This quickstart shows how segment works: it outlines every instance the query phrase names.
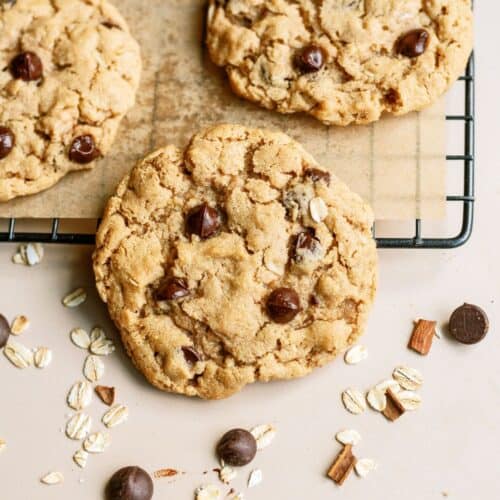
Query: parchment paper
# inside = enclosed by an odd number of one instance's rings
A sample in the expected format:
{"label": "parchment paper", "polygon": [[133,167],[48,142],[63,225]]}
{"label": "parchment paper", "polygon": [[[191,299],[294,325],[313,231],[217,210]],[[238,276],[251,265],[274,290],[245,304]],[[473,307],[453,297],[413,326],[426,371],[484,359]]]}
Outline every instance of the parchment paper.
{"label": "parchment paper", "polygon": [[397,118],[386,118],[371,126],[326,127],[314,119],[301,115],[282,115],[262,109],[233,95],[227,82],[224,70],[211,64],[203,45],[205,0],[115,0],[141,45],[144,69],[136,106],[123,121],[114,147],[105,159],[100,160],[93,170],[70,174],[49,191],[0,205],[0,216],[25,217],[97,218],[101,215],[104,204],[123,175],[130,170],[137,160],[153,149],[171,143],[184,147],[193,133],[208,125],[221,122],[280,129],[297,139],[322,165],[331,169],[352,188],[373,205],[378,219],[443,218],[445,209],[445,131],[444,106],[443,101],[425,111]]}

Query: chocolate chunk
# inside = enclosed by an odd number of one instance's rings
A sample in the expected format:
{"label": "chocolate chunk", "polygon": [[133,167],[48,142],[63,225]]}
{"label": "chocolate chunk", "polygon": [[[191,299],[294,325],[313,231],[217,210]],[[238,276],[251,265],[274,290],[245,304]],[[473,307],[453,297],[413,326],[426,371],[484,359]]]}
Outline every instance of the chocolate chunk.
{"label": "chocolate chunk", "polygon": [[69,150],[69,156],[70,160],[76,163],[82,164],[86,164],[91,162],[100,156],[100,150],[95,146],[95,141],[92,135],[86,134],[74,138]]}
{"label": "chocolate chunk", "polygon": [[106,21],[101,23],[103,26],[109,29],[117,29],[121,30],[121,27],[118,25],[110,21]]}
{"label": "chocolate chunk", "polygon": [[206,203],[204,203],[191,210],[187,217],[186,224],[186,229],[189,234],[197,234],[201,239],[206,239],[216,234],[220,228],[221,224],[220,217],[217,209],[211,207]]}
{"label": "chocolate chunk", "polygon": [[324,64],[325,55],[323,49],[320,47],[315,45],[311,45],[304,48],[297,54],[295,62],[298,69],[304,73],[318,72],[323,66]]}
{"label": "chocolate chunk", "polygon": [[427,355],[430,350],[432,345],[433,339],[436,333],[435,326],[436,328],[436,322],[422,319],[420,319],[416,324],[409,342],[408,347],[413,350],[423,355]]}
{"label": "chocolate chunk", "polygon": [[12,150],[15,144],[15,138],[14,134],[10,128],[4,127],[0,127],[0,159],[5,158]]}
{"label": "chocolate chunk", "polygon": [[95,388],[96,393],[102,401],[104,403],[109,406],[112,406],[114,402],[115,398],[115,388],[106,386],[97,385]]}
{"label": "chocolate chunk", "polygon": [[158,289],[156,290],[155,295],[156,300],[161,301],[165,301],[178,300],[189,295],[188,283],[184,279],[175,277],[170,277],[161,283]]}
{"label": "chocolate chunk", "polygon": [[218,444],[216,449],[218,457],[224,461],[227,464],[234,466],[242,466],[251,462],[256,455],[257,447],[256,441],[253,435],[249,432],[243,429],[232,429],[222,436]]}
{"label": "chocolate chunk", "polygon": [[199,353],[193,348],[189,346],[184,346],[181,348],[183,353],[184,357],[188,363],[193,365],[195,364],[202,359]]}
{"label": "chocolate chunk", "polygon": [[487,315],[480,307],[470,304],[465,303],[454,311],[451,316],[449,322],[449,330],[455,339],[464,344],[474,344],[482,340],[489,330],[489,323]]}
{"label": "chocolate chunk", "polygon": [[321,254],[321,247],[320,240],[315,236],[315,232],[313,228],[307,228],[306,230],[298,234],[295,240],[294,259],[297,263],[303,261],[306,256],[313,256]]}
{"label": "chocolate chunk", "polygon": [[324,182],[328,185],[330,184],[331,177],[330,173],[319,169],[313,168],[309,169],[307,169],[304,174],[305,176],[310,178],[313,182],[323,181]]}
{"label": "chocolate chunk", "polygon": [[135,466],[129,466],[121,469],[114,473],[108,483],[106,490],[106,496],[107,500],[150,500],[153,496],[153,482],[148,473],[139,467]]}
{"label": "chocolate chunk", "polygon": [[12,60],[10,64],[11,72],[14,78],[23,80],[24,81],[35,81],[40,79],[43,75],[43,64],[39,57],[34,53],[29,51],[17,55]]}
{"label": "chocolate chunk", "polygon": [[356,457],[352,454],[352,445],[349,444],[344,446],[341,452],[336,457],[334,462],[330,468],[327,474],[329,478],[333,480],[337,485],[341,486],[347,478],[353,469],[357,461]]}
{"label": "chocolate chunk", "polygon": [[0,314],[0,349],[2,348],[6,345],[11,332],[9,323],[8,322],[4,316]]}
{"label": "chocolate chunk", "polygon": [[277,323],[286,323],[292,320],[300,311],[300,300],[298,294],[292,289],[283,287],[275,290],[270,294],[267,300],[267,311],[272,320]]}
{"label": "chocolate chunk", "polygon": [[401,417],[405,413],[405,409],[404,407],[398,398],[396,393],[389,388],[385,393],[386,397],[386,407],[382,412],[385,417],[390,421],[394,421]]}
{"label": "chocolate chunk", "polygon": [[425,29],[414,29],[401,36],[396,43],[396,51],[397,53],[410,58],[414,58],[423,54],[426,50],[429,44],[430,39],[429,34]]}

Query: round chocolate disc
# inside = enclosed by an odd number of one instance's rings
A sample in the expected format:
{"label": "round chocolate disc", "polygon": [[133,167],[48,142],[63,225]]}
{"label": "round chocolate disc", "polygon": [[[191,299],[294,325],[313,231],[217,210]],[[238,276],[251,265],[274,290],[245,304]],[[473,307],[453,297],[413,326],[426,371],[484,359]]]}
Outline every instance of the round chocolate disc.
{"label": "round chocolate disc", "polygon": [[106,496],[107,500],[151,500],[154,488],[152,480],[148,473],[139,467],[135,466],[129,466],[121,469],[114,473],[108,483],[106,490]]}
{"label": "round chocolate disc", "polygon": [[458,341],[465,344],[474,344],[482,340],[488,332],[489,326],[488,318],[485,312],[479,307],[475,305],[465,303],[454,311],[451,316],[449,322],[449,330],[452,336]]}
{"label": "round chocolate disc", "polygon": [[251,462],[256,455],[257,447],[255,438],[251,433],[243,429],[232,429],[222,436],[222,437],[217,445],[217,455],[227,464],[235,466],[242,466]]}

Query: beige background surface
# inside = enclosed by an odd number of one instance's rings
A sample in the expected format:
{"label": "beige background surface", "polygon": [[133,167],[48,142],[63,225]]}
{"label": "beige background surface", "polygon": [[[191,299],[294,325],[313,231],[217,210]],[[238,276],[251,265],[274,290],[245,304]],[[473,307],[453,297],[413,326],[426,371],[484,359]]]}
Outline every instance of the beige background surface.
{"label": "beige background surface", "polygon": [[171,143],[183,148],[194,133],[215,123],[235,123],[283,130],[296,139],[326,167],[335,169],[340,178],[372,204],[379,219],[409,220],[419,213],[425,218],[443,219],[445,170],[444,153],[445,138],[444,107],[442,102],[420,113],[413,113],[400,118],[386,118],[380,122],[362,127],[327,127],[311,117],[296,115],[280,115],[238,98],[231,92],[223,68],[218,68],[210,61],[202,42],[206,0],[121,0],[117,2],[141,46],[143,61],[143,72],[136,106],[123,121],[116,141],[107,157],[99,161],[93,170],[69,175],[53,188],[36,196],[21,198],[0,206],[0,216],[35,217],[100,217],[106,201],[120,180],[140,158],[154,149]]}
{"label": "beige background surface", "polygon": [[[34,323],[23,339],[29,345],[47,344],[55,350],[54,364],[46,371],[18,371],[0,356],[0,436],[8,441],[8,448],[0,457],[0,499],[5,500],[97,500],[107,477],[119,466],[136,463],[151,471],[166,466],[181,468],[189,472],[171,484],[165,479],[156,481],[156,499],[191,499],[194,488],[205,480],[200,473],[216,465],[212,450],[219,435],[228,428],[273,421],[280,431],[276,439],[251,465],[263,469],[264,483],[245,494],[248,500],[303,499],[440,500],[444,491],[454,500],[493,500],[500,497],[500,483],[498,479],[498,444],[500,440],[500,399],[499,326],[500,275],[498,217],[500,206],[500,179],[498,161],[500,63],[494,42],[500,8],[496,2],[478,2],[478,142],[477,209],[474,235],[466,247],[451,251],[380,251],[381,273],[379,294],[364,341],[370,352],[368,360],[354,368],[347,366],[340,360],[300,381],[251,386],[230,400],[208,403],[162,394],[144,384],[120,351],[107,361],[104,382],[117,386],[119,399],[131,407],[130,421],[114,430],[112,447],[102,456],[92,457],[85,472],[78,471],[69,458],[76,447],[59,432],[68,411],[64,401],[67,389],[78,378],[84,354],[68,342],[68,330],[77,325],[88,327],[98,322],[111,331],[104,308],[93,294],[85,305],[71,312],[58,304],[61,296],[75,285],[93,286],[89,266],[90,249],[48,248],[46,260],[38,268],[28,269],[10,264],[13,246],[0,246],[1,312],[10,317],[24,311]],[[392,367],[401,362],[420,368],[425,378],[423,408],[391,425],[374,412],[354,417],[345,412],[338,397],[341,390],[351,385],[364,388],[390,374]],[[482,305],[490,315],[491,332],[481,344],[471,347],[457,345],[445,336],[436,342],[428,358],[420,358],[405,348],[413,319],[422,316],[445,322],[451,310],[465,300]],[[339,448],[332,437],[342,427],[354,427],[364,435],[358,455],[377,459],[380,468],[363,481],[352,476],[340,490],[323,475]],[[65,485],[48,488],[37,483],[38,477],[50,469],[60,469],[67,475]],[[238,488],[246,478],[247,466],[235,482]],[[103,407],[94,403],[93,414],[97,417]],[[457,231],[456,221],[449,225],[450,234]],[[388,233],[396,229],[392,225],[384,227]]]}

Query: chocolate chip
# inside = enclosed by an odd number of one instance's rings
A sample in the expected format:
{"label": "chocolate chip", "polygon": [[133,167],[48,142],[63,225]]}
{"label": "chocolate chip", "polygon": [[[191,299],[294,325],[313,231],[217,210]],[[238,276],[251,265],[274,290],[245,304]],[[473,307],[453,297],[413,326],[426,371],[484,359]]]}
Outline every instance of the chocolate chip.
{"label": "chocolate chip", "polygon": [[43,74],[43,64],[39,57],[34,53],[29,51],[17,55],[12,60],[10,64],[11,74],[17,79],[21,79],[24,81],[32,81],[39,80]]}
{"label": "chocolate chip", "polygon": [[178,300],[188,295],[189,295],[189,291],[187,281],[181,278],[171,277],[163,281],[155,292],[155,296],[156,300],[161,301],[165,301]]}
{"label": "chocolate chip", "polygon": [[153,496],[153,482],[148,473],[139,467],[135,466],[129,466],[121,469],[114,473],[108,483],[106,490],[106,496],[107,500],[150,500]]}
{"label": "chocolate chip", "polygon": [[292,320],[300,311],[300,300],[298,294],[292,289],[283,287],[275,290],[270,294],[267,300],[267,311],[272,320],[277,323],[286,323]]}
{"label": "chocolate chip", "polygon": [[311,45],[304,48],[297,54],[296,59],[296,66],[304,73],[318,72],[323,66],[324,64],[325,55],[323,49],[320,47],[315,45]]}
{"label": "chocolate chip", "polygon": [[113,29],[113,28],[122,30],[120,29],[122,28],[118,25],[110,21],[106,21],[101,23],[103,26],[109,29]]}
{"label": "chocolate chip", "polygon": [[293,256],[295,261],[299,262],[303,260],[306,254],[309,255],[319,254],[321,249],[320,240],[315,236],[315,232],[313,228],[307,228],[306,230],[298,234],[295,239],[294,254]]}
{"label": "chocolate chip", "polygon": [[423,54],[426,50],[429,44],[430,39],[429,34],[425,29],[414,29],[402,35],[396,42],[396,51],[397,53],[410,58],[414,58]]}
{"label": "chocolate chip", "polygon": [[454,311],[451,316],[449,322],[449,330],[455,339],[464,344],[474,344],[482,340],[489,330],[489,323],[487,315],[480,307],[470,304],[465,303]]}
{"label": "chocolate chip", "polygon": [[14,134],[10,128],[4,127],[0,127],[0,159],[5,158],[12,150],[15,144],[15,138]]}
{"label": "chocolate chip", "polygon": [[211,207],[206,203],[204,203],[191,210],[187,217],[186,224],[187,232],[190,234],[195,234],[204,239],[208,238],[216,234],[221,225],[219,213],[215,208]]}
{"label": "chocolate chip", "polygon": [[313,182],[323,181],[324,182],[328,185],[330,184],[331,177],[330,173],[319,169],[313,168],[309,169],[307,169],[304,174],[305,176],[310,178]]}
{"label": "chocolate chip", "polygon": [[10,327],[8,322],[4,316],[0,314],[0,349],[4,347],[6,345],[11,332]]}
{"label": "chocolate chip", "polygon": [[86,164],[91,162],[100,156],[100,150],[95,146],[95,141],[92,135],[86,134],[74,138],[69,150],[69,156],[70,160],[76,163],[82,164]]}
{"label": "chocolate chip", "polygon": [[184,357],[188,363],[193,365],[195,364],[202,359],[198,352],[193,348],[189,346],[184,346],[181,348],[183,353]]}
{"label": "chocolate chip", "polygon": [[253,435],[249,432],[243,429],[232,429],[223,435],[218,444],[216,449],[218,457],[227,464],[234,466],[242,466],[251,462],[256,455],[257,447],[256,441]]}

